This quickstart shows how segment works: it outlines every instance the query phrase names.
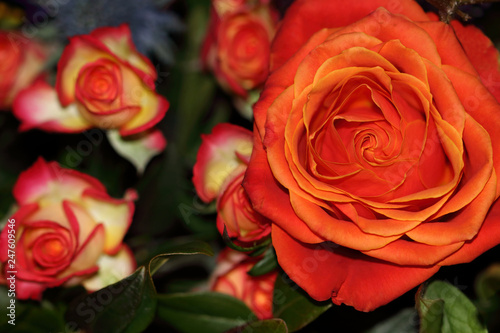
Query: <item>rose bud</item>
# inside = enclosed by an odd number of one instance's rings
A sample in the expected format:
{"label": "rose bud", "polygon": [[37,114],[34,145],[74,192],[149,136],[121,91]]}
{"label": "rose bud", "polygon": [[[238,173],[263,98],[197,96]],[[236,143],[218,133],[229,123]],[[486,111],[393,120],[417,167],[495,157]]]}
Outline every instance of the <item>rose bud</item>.
{"label": "rose bud", "polygon": [[14,104],[14,113],[22,121],[21,130],[40,128],[48,131],[65,132],[80,132],[93,127],[105,129],[116,129],[124,137],[149,130],[164,117],[169,105],[166,99],[155,92],[155,82],[157,75],[155,68],[149,60],[137,51],[133,43],[129,27],[125,24],[118,27],[106,27],[96,29],[89,34],[71,37],[69,44],[64,50],[59,61],[55,89],[42,81],[19,94]]}
{"label": "rose bud", "polygon": [[252,276],[246,273],[261,259],[258,257],[249,257],[240,252],[226,248],[219,256],[217,266],[211,279],[213,280],[210,290],[230,295],[243,301],[257,316],[260,320],[272,318],[272,305],[274,285],[277,277],[277,272],[275,271],[259,276]]}
{"label": "rose bud", "polygon": [[214,1],[208,32],[203,45],[201,58],[204,65],[214,73],[221,86],[226,90],[246,99],[249,91],[261,86],[268,76],[270,43],[274,35],[278,19],[278,12],[267,4],[263,4],[247,1]]}
{"label": "rose bud", "polygon": [[217,228],[222,235],[225,227],[229,236],[235,239],[239,245],[250,246],[270,234],[270,224],[268,220],[253,210],[247,195],[241,184],[245,175],[246,167],[252,151],[252,133],[246,129],[233,125],[224,123],[216,125],[211,134],[202,136],[202,143],[198,151],[197,160],[193,169],[193,180],[198,196],[207,203],[217,199]]}
{"label": "rose bud", "polygon": [[[137,196],[134,190],[127,191],[124,199],[116,199],[109,197],[103,185],[95,178],[70,169],[64,169],[54,162],[47,163],[41,157],[34,165],[20,175],[13,189],[13,194],[19,208],[9,220],[14,222],[4,227],[0,236],[0,260],[3,265],[3,277],[9,276],[9,271],[16,271],[16,296],[20,299],[41,299],[42,292],[47,288],[63,285],[68,286],[82,283],[91,291],[98,289],[125,277],[133,272],[136,264],[131,252],[122,242],[125,234],[131,222],[134,209],[133,201]],[[15,262],[9,255],[10,244],[15,244]],[[113,267],[102,267],[111,263]],[[10,240],[15,236],[15,242]]]}
{"label": "rose bud", "polygon": [[0,31],[0,109],[4,110],[10,108],[14,99],[18,92],[27,87],[33,82],[33,80],[41,74],[46,60],[48,56],[47,50],[40,44],[34,40],[25,37],[18,32],[12,31]]}
{"label": "rose bud", "polygon": [[[256,211],[272,221],[272,240],[279,264],[289,276],[315,300],[349,305],[363,311],[370,311],[391,301],[430,278],[443,266],[466,263],[500,243],[500,182],[500,89],[493,82],[499,78],[498,53],[491,41],[476,28],[455,22],[450,26],[425,13],[416,1],[368,0],[297,0],[289,7],[273,42],[271,53],[271,73],[254,110],[254,149],[243,184]],[[314,258],[314,269],[303,267],[302,262]]]}

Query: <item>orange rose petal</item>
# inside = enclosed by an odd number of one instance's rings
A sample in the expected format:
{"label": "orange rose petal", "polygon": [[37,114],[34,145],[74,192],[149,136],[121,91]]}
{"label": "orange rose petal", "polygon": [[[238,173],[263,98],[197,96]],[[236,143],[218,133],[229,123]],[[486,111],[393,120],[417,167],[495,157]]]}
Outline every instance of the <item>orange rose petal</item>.
{"label": "orange rose petal", "polygon": [[[270,165],[272,160],[278,163],[285,163],[285,168],[279,173],[280,167],[276,166],[275,178],[292,191],[299,193],[312,202],[321,203],[321,200],[336,202],[352,202],[362,200],[359,197],[334,188],[326,183],[316,180],[301,167],[300,169],[293,161],[292,156],[287,146],[284,153],[286,158],[290,160],[290,163],[282,160],[282,155],[271,153],[270,152],[271,147],[268,147],[268,158]],[[362,201],[367,205],[381,209],[400,209],[406,207],[406,204],[391,204],[364,199]],[[289,169],[291,173],[282,171]],[[273,146],[273,148],[280,149]]]}
{"label": "orange rose petal", "polygon": [[[466,150],[469,152],[465,172],[461,186],[458,191],[444,206],[434,218],[435,222],[424,223],[406,234],[417,242],[435,245],[445,245],[464,240],[469,240],[476,235],[488,210],[495,198],[497,177],[495,173],[492,174],[491,157],[491,150],[487,134],[472,118],[468,117],[466,123],[466,130],[464,134],[465,143],[475,146]],[[441,223],[440,217],[459,211],[455,216]]]}
{"label": "orange rose petal", "polygon": [[418,226],[422,222],[418,221],[410,221],[374,218],[367,218],[360,215],[358,211],[360,208],[350,203],[335,203],[335,207],[339,209],[343,213],[365,233],[383,236],[400,236]]}
{"label": "orange rose petal", "polygon": [[[316,243],[324,241],[310,230],[294,213],[287,193],[279,185],[274,178],[267,161],[266,154],[261,144],[258,140],[258,135],[256,135],[256,139],[254,143],[254,147],[250,163],[245,175],[243,185],[248,194],[254,209],[271,220],[275,223],[285,225],[289,227],[291,234],[306,243]],[[274,194],[269,197],[269,193]]]}
{"label": "orange rose petal", "polygon": [[295,75],[295,70],[299,65],[305,56],[314,48],[321,43],[330,35],[331,31],[327,29],[322,29],[315,34],[292,58],[288,60],[287,65],[280,69],[278,68],[273,68],[273,61],[271,56],[270,66],[271,70],[277,70],[266,82],[265,87],[258,102],[253,107],[255,123],[263,139],[265,132],[265,126],[267,111],[271,104],[276,103],[278,97],[288,86],[292,85]]}
{"label": "orange rose petal", "polygon": [[500,72],[497,61],[499,57],[499,53],[497,49],[490,39],[479,29],[472,25],[463,26],[459,21],[455,20],[451,22],[451,23],[457,36],[458,36],[461,45],[464,49],[467,56],[479,74],[483,83],[487,88],[496,98],[499,103],[500,101],[500,90],[499,86],[500,78]]}
{"label": "orange rose petal", "polygon": [[449,158],[445,153],[440,144],[438,136],[435,130],[434,122],[430,123],[434,126],[431,130],[435,133],[428,136],[421,155],[418,161],[418,175],[421,182],[426,188],[433,188],[449,183],[453,180],[453,171],[450,165]]}
{"label": "orange rose petal", "polygon": [[[281,105],[279,101],[292,101],[293,87],[289,87],[271,107],[269,111],[268,118],[269,127],[266,128],[266,135],[264,139],[264,144],[267,150],[267,159],[274,176],[279,183],[291,190],[295,189],[300,190],[293,176],[289,171],[288,162],[285,156],[284,148],[285,144],[283,136],[279,134],[285,130],[285,123],[286,119],[282,119],[283,115],[287,114],[292,107],[289,103]],[[297,119],[301,117],[297,113],[294,117],[290,116],[291,119]],[[307,94],[303,93],[301,96],[302,100],[307,98]],[[256,145],[260,145],[260,143],[254,143],[254,150]],[[300,105],[300,103],[296,103],[296,105]],[[314,200],[314,199],[311,195],[311,199]]]}
{"label": "orange rose petal", "polygon": [[377,47],[377,52],[385,59],[398,69],[399,72],[408,74],[419,80],[426,85],[428,85],[427,72],[423,59],[416,51],[403,45],[400,40],[391,40],[382,44]]}
{"label": "orange rose petal", "polygon": [[402,16],[393,14],[383,7],[379,7],[372,13],[359,21],[355,22],[340,30],[342,33],[355,32],[362,32],[379,39],[383,41],[400,40],[405,47],[415,50],[421,56],[429,60],[437,65],[441,65],[441,59],[434,42],[424,29],[419,28],[415,23]]}
{"label": "orange rose petal", "polygon": [[[273,43],[272,54],[272,63],[275,63],[271,70],[282,65],[298,51],[314,33],[325,27],[333,28],[346,26],[363,18],[374,11],[379,7],[384,7],[393,13],[405,15],[411,19],[418,21],[422,21],[429,20],[422,9],[416,2],[407,0],[400,1],[386,0],[375,1],[371,0],[358,0],[354,2],[350,0],[338,0],[334,2],[327,0],[311,2],[307,0],[296,1],[287,11],[287,14],[280,25],[287,28],[279,30]],[[371,31],[374,31],[381,26],[377,21],[371,24]],[[381,20],[380,24],[389,23],[383,20],[386,16],[379,16]],[[314,16],[314,20],[310,19]]]}
{"label": "orange rose petal", "polygon": [[[443,65],[450,65],[465,71],[473,75],[477,75],[476,71],[472,65],[470,60],[464,52],[461,42],[456,38],[457,36],[454,29],[451,25],[440,22],[416,22],[416,24],[426,31],[431,37],[434,40]],[[479,49],[480,51],[483,47],[474,50],[475,55]]]}
{"label": "orange rose petal", "polygon": [[438,264],[442,266],[448,265],[452,265],[470,262],[486,251],[500,243],[500,202],[496,201],[492,206],[481,228],[475,237],[471,240],[466,242],[461,249],[449,257]]}
{"label": "orange rose petal", "polygon": [[482,126],[477,123],[473,118],[467,115],[463,137],[466,153],[464,156],[465,165],[459,188],[453,196],[439,212],[437,217],[452,213],[464,207],[479,195],[484,189],[487,183],[492,182],[493,162],[492,143],[489,135]]}
{"label": "orange rose petal", "polygon": [[[500,124],[500,106],[495,99],[476,76],[471,75],[459,69],[449,66],[443,66],[443,70],[450,79],[458,95],[466,110],[489,134],[493,147],[493,163],[498,176],[500,173],[500,141],[500,132],[497,125]],[[497,198],[500,194],[500,179],[497,188]]]}
{"label": "orange rose petal", "polygon": [[428,279],[439,270],[439,266],[425,267],[405,267],[389,264],[369,257],[358,252],[342,248],[330,243],[307,245],[296,240],[277,226],[273,224],[272,237],[279,264],[290,277],[313,298],[319,301],[330,299],[337,305],[344,304],[352,306],[361,311],[370,311],[391,301]]}
{"label": "orange rose petal", "polygon": [[[431,198],[440,198],[447,193],[448,193],[456,187],[460,178],[464,163],[462,156],[463,152],[462,141],[455,129],[451,127],[448,123],[438,118],[433,119],[436,123],[441,145],[447,156],[456,157],[449,160],[454,173],[451,181],[447,183],[399,198],[391,200],[393,202],[398,203]],[[419,212],[409,212],[395,211],[392,213],[388,211],[378,211],[381,213],[389,217],[400,219],[410,218],[409,216],[416,215],[418,219],[425,220],[429,215],[423,217],[427,214],[432,214],[436,212],[438,207],[435,205]]]}
{"label": "orange rose petal", "polygon": [[[327,213],[325,209],[305,199],[293,192],[289,193],[291,204],[296,215],[314,232],[323,238],[340,245],[353,249],[364,251],[380,248],[399,238],[400,235],[384,237],[365,233],[352,222],[339,219]],[[282,225],[278,224],[281,228],[290,233],[291,228],[287,225]]]}
{"label": "orange rose petal", "polygon": [[[479,28],[473,25],[463,25],[457,20],[453,20],[451,24],[453,28],[453,33],[457,36],[460,41],[460,45],[465,52],[467,57],[481,77],[487,78],[489,74],[498,74],[499,70],[497,64],[499,53],[494,44]],[[461,69],[463,67],[454,66]]]}
{"label": "orange rose petal", "polygon": [[[382,41],[362,33],[350,33],[344,34],[332,39],[329,38],[310,52],[298,66],[294,81],[295,89],[295,95],[300,94],[304,88],[314,81],[316,81],[335,69],[350,67],[372,67],[376,65],[382,64],[391,68],[395,68],[391,64],[377,54],[366,49],[380,43]],[[325,62],[331,58],[337,59],[333,62]]]}
{"label": "orange rose petal", "polygon": [[455,216],[442,220],[438,217],[435,221],[425,222],[420,225],[406,234],[410,238],[420,243],[439,246],[444,246],[458,242],[467,241],[471,240],[476,236],[484,221],[489,208],[493,202],[495,194],[497,177],[493,175],[484,190],[470,203],[461,210]]}
{"label": "orange rose petal", "polygon": [[437,114],[439,109],[439,116],[449,123],[460,133],[463,131],[465,120],[465,110],[454,88],[453,84],[443,70],[427,61],[426,61],[430,90],[432,94],[432,98],[435,105],[435,111]]}
{"label": "orange rose petal", "polygon": [[393,242],[382,248],[369,251],[361,251],[366,255],[392,263],[400,265],[419,266],[428,266],[433,265],[459,250],[463,246],[464,242],[452,243],[454,244],[439,246],[434,246],[400,239]]}

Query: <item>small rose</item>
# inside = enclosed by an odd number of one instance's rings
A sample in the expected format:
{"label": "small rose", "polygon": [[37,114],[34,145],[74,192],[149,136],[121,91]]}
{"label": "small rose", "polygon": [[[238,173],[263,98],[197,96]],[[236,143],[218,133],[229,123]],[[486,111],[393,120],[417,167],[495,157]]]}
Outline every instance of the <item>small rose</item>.
{"label": "small rose", "polygon": [[27,87],[33,82],[33,80],[41,74],[48,55],[47,51],[41,44],[34,40],[26,38],[18,32],[14,31],[0,31],[0,109],[6,109],[10,108],[14,99],[18,92]]}
{"label": "small rose", "polygon": [[272,305],[274,285],[277,277],[277,272],[275,271],[259,276],[254,277],[246,273],[262,258],[258,257],[249,257],[242,253],[226,248],[219,256],[217,266],[212,276],[213,281],[210,290],[230,295],[243,301],[257,316],[260,320],[272,318]]}
{"label": "small rose", "polygon": [[149,130],[163,118],[169,106],[168,100],[155,92],[156,69],[148,59],[137,51],[133,43],[130,30],[127,25],[99,28],[86,35],[71,37],[69,45],[64,49],[58,64],[56,91],[45,82],[40,82],[20,94],[14,104],[15,115],[22,121],[21,130],[40,128],[48,131],[69,132],[80,132],[93,127],[105,129],[117,129],[122,136],[128,136]]}
{"label": "small rose", "polygon": [[268,220],[253,210],[247,195],[241,185],[252,150],[252,133],[244,128],[224,123],[216,125],[211,134],[202,136],[202,143],[198,151],[197,160],[193,170],[193,182],[200,198],[207,203],[217,199],[217,228],[222,235],[225,227],[230,238],[235,238],[240,245],[251,245],[270,234],[270,224]]}
{"label": "small rose", "polygon": [[223,88],[246,99],[248,91],[260,87],[268,76],[270,44],[276,29],[278,14],[269,4],[252,3],[248,1],[214,1],[209,29],[202,50],[202,62],[212,71]]}
{"label": "small rose", "polygon": [[[63,285],[69,286],[82,283],[91,290],[99,289],[132,273],[135,267],[135,261],[131,253],[122,242],[125,234],[131,222],[134,209],[133,201],[137,196],[134,190],[127,191],[124,199],[116,199],[109,197],[103,185],[94,178],[70,169],[64,169],[54,162],[47,163],[40,158],[34,165],[20,175],[13,190],[18,209],[11,218],[14,228],[5,227],[0,236],[0,260],[3,265],[3,274],[9,270],[9,235],[15,235],[15,261],[17,297],[21,299],[40,299],[43,291],[47,288]],[[109,257],[119,269],[100,268],[103,257]],[[92,283],[86,282],[90,278]],[[99,277],[94,277],[97,272]]]}

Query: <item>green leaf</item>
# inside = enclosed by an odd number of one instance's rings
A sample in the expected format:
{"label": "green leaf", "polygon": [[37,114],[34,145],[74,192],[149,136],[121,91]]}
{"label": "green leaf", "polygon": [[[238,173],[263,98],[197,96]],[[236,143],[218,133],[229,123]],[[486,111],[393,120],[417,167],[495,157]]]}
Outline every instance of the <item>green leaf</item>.
{"label": "green leaf", "polygon": [[249,275],[254,276],[258,276],[266,274],[274,270],[278,267],[277,258],[273,248],[271,247],[265,252],[264,256],[260,261],[256,263],[248,273]]}
{"label": "green leaf", "polygon": [[488,331],[481,322],[478,315],[478,310],[474,305],[459,289],[444,281],[433,281],[424,290],[420,290],[417,296],[417,308],[419,312],[421,322],[420,325],[420,332],[425,333],[452,333],[456,332],[467,333],[484,333]]}
{"label": "green leaf", "polygon": [[125,332],[130,333],[143,331],[149,324],[153,320],[156,306],[155,289],[148,271],[145,266],[141,266],[130,276],[118,282],[93,293],[85,296],[73,304],[67,315],[68,322],[75,322],[79,328],[88,330],[91,332],[103,332],[112,333]]}
{"label": "green leaf", "polygon": [[279,318],[283,319],[286,323],[290,332],[294,332],[304,327],[313,321],[332,306],[331,301],[323,302],[318,302],[310,298],[307,294],[288,278],[285,274],[280,274],[276,280],[273,299],[273,316]]}
{"label": "green leaf", "polygon": [[210,245],[204,242],[200,241],[194,241],[189,243],[183,244],[178,246],[167,253],[157,255],[150,260],[149,265],[149,270],[152,276],[167,260],[170,256],[179,255],[190,255],[201,254],[213,257],[214,253]]}
{"label": "green leaf", "polygon": [[397,314],[382,322],[378,324],[368,331],[364,333],[395,333],[393,332],[402,333],[417,333],[416,322],[417,324],[416,317],[417,314],[414,308],[408,308],[404,309]]}
{"label": "green leaf", "polygon": [[245,325],[234,328],[225,332],[226,333],[288,333],[288,329],[285,322],[281,319],[270,319],[268,320],[256,321]]}
{"label": "green leaf", "polygon": [[203,292],[199,293],[182,293],[163,295],[158,295],[158,316],[181,332],[190,333],[200,332],[209,333],[218,333],[223,332],[237,326],[240,326],[256,319],[255,314],[241,301],[231,296],[213,292]]}
{"label": "green leaf", "polygon": [[167,253],[158,255],[151,259],[147,265],[139,267],[132,275],[118,282],[91,294],[85,296],[73,304],[67,315],[68,322],[74,322],[77,327],[93,332],[120,333],[132,333],[144,331],[154,318],[157,304],[156,292],[151,273],[156,271],[167,261],[170,256],[199,254],[214,255],[209,245],[203,242],[196,241],[178,246]]}

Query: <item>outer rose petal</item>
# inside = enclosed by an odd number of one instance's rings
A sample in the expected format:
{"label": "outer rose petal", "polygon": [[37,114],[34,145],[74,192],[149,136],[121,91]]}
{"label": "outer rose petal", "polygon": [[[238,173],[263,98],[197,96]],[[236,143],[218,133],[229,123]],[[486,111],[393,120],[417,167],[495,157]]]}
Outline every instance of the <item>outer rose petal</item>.
{"label": "outer rose petal", "polygon": [[108,196],[106,193],[89,189],[84,192],[82,201],[88,213],[99,223],[103,224],[105,231],[105,240],[104,251],[110,255],[114,255],[120,250],[123,238],[131,223],[134,211],[134,206],[133,202],[137,197],[135,190],[129,190],[125,199],[115,199]]}
{"label": "outer rose petal", "polygon": [[125,136],[132,135],[149,129],[158,123],[163,118],[169,107],[169,102],[162,96],[156,93],[155,91],[144,85],[143,80],[136,72],[127,68],[123,68],[122,72],[123,78],[124,92],[122,97],[125,104],[128,105],[132,105],[140,107],[140,111],[129,121],[127,123],[120,127],[120,135]]}
{"label": "outer rose petal", "polygon": [[39,158],[30,168],[21,173],[13,189],[13,195],[19,204],[25,204],[39,201],[45,198],[50,201],[56,201],[61,199],[72,200],[78,199],[86,188],[93,188],[97,191],[106,193],[106,189],[98,180],[92,177],[74,170],[62,168],[55,162],[51,162],[47,163],[43,158]]}
{"label": "outer rose petal", "polygon": [[392,1],[394,0],[360,0],[356,1],[344,0],[331,1],[331,0],[310,1],[306,0],[298,0],[288,9],[285,17],[282,21],[281,26],[273,42],[271,61],[271,72],[282,65],[315,33],[324,28],[331,28],[342,27],[359,20],[372,12],[379,7],[383,7],[395,14],[402,14],[415,21],[428,21],[427,16],[417,2],[410,0]]}
{"label": "outer rose petal", "polygon": [[155,156],[161,153],[165,149],[167,142],[161,131],[157,129],[153,128],[152,129],[133,135],[125,137],[121,136],[118,131],[111,130],[107,131],[107,136],[110,143],[117,153],[126,159],[134,165],[139,173],[142,174],[150,160]]}
{"label": "outer rose petal", "polygon": [[443,265],[452,265],[470,262],[486,251],[500,243],[500,202],[496,201],[491,208],[481,228],[476,237],[471,240],[466,242],[464,246],[458,251],[438,264]]}
{"label": "outer rose petal", "polygon": [[18,299],[27,300],[25,299],[41,300],[43,291],[47,288],[45,285],[34,282],[26,281],[18,279],[16,282],[16,295]]}
{"label": "outer rose petal", "polygon": [[499,103],[500,101],[500,72],[498,64],[499,53],[492,41],[486,36],[476,27],[472,25],[463,26],[460,22],[455,20],[451,22],[455,32],[467,56],[479,74],[483,83],[496,98]]}
{"label": "outer rose petal", "polygon": [[213,129],[211,134],[207,135],[202,135],[202,144],[198,150],[197,161],[193,169],[193,180],[197,193],[203,201],[209,202],[215,199],[219,194],[221,187],[226,179],[239,165],[247,163],[252,151],[253,144],[251,132],[241,127],[225,123],[216,125]]}
{"label": "outer rose petal", "polygon": [[82,284],[87,290],[92,292],[101,289],[122,279],[133,273],[137,265],[132,252],[126,245],[122,244],[118,252],[114,256],[109,256],[104,254],[98,259],[97,264],[99,268],[98,272],[93,276],[83,281]]}
{"label": "outer rose petal", "polygon": [[392,265],[363,255],[358,252],[339,247],[332,243],[326,243],[314,245],[308,245],[295,240],[277,226],[273,225],[272,237],[279,264],[291,278],[312,297],[320,302],[331,298],[336,305],[344,304],[352,306],[361,311],[370,311],[389,302],[423,282],[439,270],[439,266],[427,267],[417,267]]}
{"label": "outer rose petal", "polygon": [[75,104],[70,104],[64,108],[60,103],[55,89],[43,81],[40,80],[28,88],[19,93],[13,103],[13,113],[21,122],[19,131],[25,131],[36,128],[51,132],[64,132],[68,133],[81,132],[92,127],[91,123],[81,116]]}
{"label": "outer rose petal", "polygon": [[[320,243],[326,240],[312,232],[310,228],[306,226],[302,220],[300,220],[293,210],[288,194],[282,189],[273,176],[270,169],[265,152],[261,143],[257,131],[255,131],[255,139],[253,153],[243,182],[243,186],[249,195],[254,209],[273,222],[282,221],[286,221],[286,226],[289,233],[294,237],[305,243]],[[272,193],[272,195],[267,194]]]}

